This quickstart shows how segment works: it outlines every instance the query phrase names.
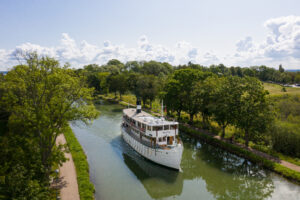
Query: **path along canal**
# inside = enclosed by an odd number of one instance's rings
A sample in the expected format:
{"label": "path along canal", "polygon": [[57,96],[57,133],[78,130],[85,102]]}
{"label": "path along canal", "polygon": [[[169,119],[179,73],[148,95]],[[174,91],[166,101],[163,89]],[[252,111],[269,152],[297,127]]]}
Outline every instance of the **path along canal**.
{"label": "path along canal", "polygon": [[89,127],[79,123],[73,124],[71,126],[76,136],[83,147],[87,155],[90,168],[90,173],[91,179],[95,186],[96,192],[94,197],[98,200],[133,200],[156,199],[183,199],[187,200],[200,199],[226,199],[230,200],[239,199],[277,199],[300,200],[300,186],[287,181],[283,178],[248,161],[225,151],[188,136],[181,134],[184,145],[184,150],[181,164],[182,172],[177,172],[163,167],[147,161],[126,144],[122,138],[120,128],[123,107],[117,104],[110,104],[102,101],[102,104],[97,106],[101,113],[100,117],[94,121]]}

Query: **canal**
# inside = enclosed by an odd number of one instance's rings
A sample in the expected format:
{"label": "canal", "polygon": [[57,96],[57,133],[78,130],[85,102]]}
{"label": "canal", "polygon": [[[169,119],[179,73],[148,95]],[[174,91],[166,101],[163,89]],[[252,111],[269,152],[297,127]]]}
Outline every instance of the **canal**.
{"label": "canal", "polygon": [[202,199],[206,200],[213,199],[243,199],[247,200],[254,199],[286,199],[293,200],[300,199],[300,186],[287,181],[283,178],[248,161],[225,151],[184,135],[181,136],[184,144],[184,150],[181,164],[182,172],[177,172],[157,165],[146,160],[138,154],[125,143],[121,136],[120,127],[122,115],[122,106],[115,104],[103,103],[97,106],[101,113],[100,117],[94,121],[92,125],[88,126],[78,123],[70,125],[87,155],[90,168],[90,173],[91,179],[95,186],[96,192],[94,197],[98,200],[133,200],[156,199]]}

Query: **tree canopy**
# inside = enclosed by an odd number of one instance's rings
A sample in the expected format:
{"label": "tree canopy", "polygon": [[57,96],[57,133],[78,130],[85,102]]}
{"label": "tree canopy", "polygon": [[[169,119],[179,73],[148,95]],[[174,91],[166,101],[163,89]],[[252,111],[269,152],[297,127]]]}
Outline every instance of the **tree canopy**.
{"label": "tree canopy", "polygon": [[[60,66],[57,60],[47,57],[40,57],[35,53],[29,53],[22,58],[26,60],[26,64],[16,66],[8,72],[0,83],[0,90],[2,91],[0,105],[1,111],[9,114],[7,118],[7,124],[8,128],[6,132],[1,134],[1,146],[5,147],[5,152],[1,151],[1,163],[0,174],[5,176],[5,184],[12,198],[35,198],[42,199],[42,197],[32,197],[37,193],[41,193],[45,192],[45,188],[49,188],[50,174],[51,176],[53,166],[62,164],[65,160],[61,145],[56,147],[55,141],[58,135],[63,133],[68,126],[69,122],[75,120],[79,120],[88,123],[98,115],[98,111],[95,108],[92,102],[93,89],[87,87],[84,77],[73,70]],[[17,179],[24,182],[18,182]]]}

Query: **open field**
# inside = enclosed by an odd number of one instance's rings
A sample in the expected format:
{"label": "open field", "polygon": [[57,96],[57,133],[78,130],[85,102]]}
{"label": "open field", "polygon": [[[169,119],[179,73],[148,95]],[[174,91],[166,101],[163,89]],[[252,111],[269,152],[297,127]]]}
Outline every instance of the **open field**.
{"label": "open field", "polygon": [[282,89],[283,87],[282,86],[278,84],[268,83],[263,83],[263,84],[265,88],[265,89],[269,91],[271,95],[275,95],[290,94],[299,94],[300,96],[300,88],[285,87],[286,91],[287,92],[283,92]]}

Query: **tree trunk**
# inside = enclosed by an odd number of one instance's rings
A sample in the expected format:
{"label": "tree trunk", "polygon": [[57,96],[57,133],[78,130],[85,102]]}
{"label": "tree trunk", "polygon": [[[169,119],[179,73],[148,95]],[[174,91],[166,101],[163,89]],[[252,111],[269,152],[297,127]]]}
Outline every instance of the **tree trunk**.
{"label": "tree trunk", "polygon": [[245,131],[245,144],[248,149],[249,139],[249,133],[247,128]]}
{"label": "tree trunk", "polygon": [[206,129],[208,128],[207,124],[208,125],[207,123],[208,119],[207,121],[207,117],[203,112],[202,114],[202,118],[203,128]]}
{"label": "tree trunk", "polygon": [[181,118],[181,111],[177,111],[177,117],[179,121]]}
{"label": "tree trunk", "polygon": [[193,123],[194,114],[190,114],[190,124],[194,124]]}
{"label": "tree trunk", "polygon": [[226,126],[224,125],[222,125],[222,131],[221,138],[224,138],[225,136],[225,130]]}

